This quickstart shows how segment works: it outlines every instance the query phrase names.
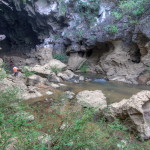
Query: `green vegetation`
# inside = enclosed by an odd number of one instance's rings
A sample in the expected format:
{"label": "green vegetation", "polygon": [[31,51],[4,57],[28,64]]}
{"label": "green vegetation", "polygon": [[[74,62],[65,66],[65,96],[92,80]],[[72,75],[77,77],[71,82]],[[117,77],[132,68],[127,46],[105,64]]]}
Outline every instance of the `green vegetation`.
{"label": "green vegetation", "polygon": [[[78,0],[71,0],[70,3],[72,3],[73,8],[74,12],[79,14],[80,16],[80,17],[84,18],[86,22],[89,26],[95,22],[96,21],[95,17],[98,16],[99,6],[101,0],[88,0],[84,1]],[[59,15],[61,16],[65,16],[65,15],[67,11],[67,6],[68,4],[64,1],[66,0],[59,0]]]}
{"label": "green vegetation", "polygon": [[14,86],[10,87],[4,90],[0,91],[0,108],[5,106],[6,104],[6,106],[13,102],[17,102],[15,101],[19,100],[19,96],[20,90],[16,87],[12,87]]}
{"label": "green vegetation", "polygon": [[0,68],[0,80],[1,80],[7,77],[6,71],[2,68]]}
{"label": "green vegetation", "polygon": [[54,39],[54,40],[58,40],[62,37],[61,36],[60,34],[55,34],[53,35]]}
{"label": "green vegetation", "polygon": [[51,66],[50,70],[55,73],[57,74],[62,71],[61,70],[61,69],[56,66],[52,67]]}
{"label": "green vegetation", "polygon": [[34,75],[34,72],[28,70],[28,67],[24,67],[22,68],[22,72],[26,78],[27,77]]}
{"label": "green vegetation", "polygon": [[[41,107],[41,103],[34,106],[28,106],[24,104],[18,103],[12,105],[11,103],[17,102],[19,99],[18,95],[20,91],[16,91],[16,88],[9,88],[4,91],[0,93],[0,100],[3,99],[0,104],[4,103],[0,107],[0,133],[1,137],[0,144],[0,149],[5,149],[13,145],[16,150],[49,150],[47,149],[56,150],[64,150],[68,149],[75,150],[83,149],[102,150],[109,150],[113,149],[120,150],[150,150],[149,142],[137,142],[133,137],[127,130],[119,121],[120,120],[115,120],[110,123],[105,120],[102,115],[95,123],[94,115],[94,111],[84,108],[82,112],[78,111],[73,112],[71,108],[66,108],[64,112],[59,111],[62,104],[56,103],[51,107],[51,111],[47,111]],[[22,116],[16,114],[27,111],[36,116],[36,120],[30,121],[26,118]],[[38,138],[42,136],[42,138]]]}
{"label": "green vegetation", "polygon": [[106,30],[111,33],[113,34],[118,32],[118,29],[116,25],[108,25],[105,27],[105,31]]}
{"label": "green vegetation", "polygon": [[67,11],[67,6],[64,0],[59,0],[59,16],[65,16],[65,15]]}
{"label": "green vegetation", "polygon": [[117,20],[121,18],[122,18],[122,14],[118,12],[114,12],[116,11],[112,12],[112,14]]}
{"label": "green vegetation", "polygon": [[88,65],[85,63],[79,68],[80,72],[85,73],[86,73],[88,69]]}
{"label": "green vegetation", "polygon": [[147,7],[148,7],[146,3],[150,0],[122,0],[122,1],[120,0],[117,6],[117,11],[112,12],[112,14],[117,20],[121,18],[125,15],[127,15],[131,17],[131,21],[133,18],[134,20],[136,16],[137,17],[141,15],[145,12]]}
{"label": "green vegetation", "polygon": [[67,63],[68,59],[68,56],[64,53],[60,53],[62,54],[56,54],[52,57],[55,59],[59,60],[64,63]]}
{"label": "green vegetation", "polygon": [[144,13],[145,9],[144,7],[146,2],[148,2],[148,0],[127,0],[129,1],[125,0],[124,1],[120,1],[119,6],[119,7],[123,13],[127,13],[125,12],[130,13],[133,15],[140,15]]}

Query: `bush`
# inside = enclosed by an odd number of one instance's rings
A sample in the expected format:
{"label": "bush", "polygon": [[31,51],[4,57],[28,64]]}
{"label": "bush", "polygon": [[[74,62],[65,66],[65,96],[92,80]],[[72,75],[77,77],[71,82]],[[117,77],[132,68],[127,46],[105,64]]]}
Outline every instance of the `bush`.
{"label": "bush", "polygon": [[19,88],[15,87],[11,86],[13,87],[10,87],[4,90],[0,91],[0,107],[3,107],[8,105],[13,102],[15,102],[19,100],[19,98],[20,94],[19,96],[20,91]]}
{"label": "bush", "polygon": [[50,70],[55,73],[57,74],[62,71],[61,70],[61,69],[56,67],[56,66],[52,67],[51,66]]}
{"label": "bush", "polygon": [[83,64],[80,68],[79,70],[81,71],[79,72],[86,73],[88,69],[88,65],[87,64]]}
{"label": "bush", "polygon": [[0,68],[0,80],[6,78],[7,76],[6,71],[2,68]]}
{"label": "bush", "polygon": [[116,11],[112,12],[112,14],[117,20],[121,18],[122,16],[122,14],[118,12],[114,12]]}
{"label": "bush", "polygon": [[53,57],[53,58],[61,61],[62,62],[66,63],[68,59],[68,56],[66,54],[62,53],[60,54],[55,54]]}
{"label": "bush", "polygon": [[26,78],[27,77],[34,75],[34,73],[35,72],[29,71],[27,67],[23,67],[22,70],[22,72]]}
{"label": "bush", "polygon": [[105,27],[105,31],[106,30],[111,33],[113,34],[118,32],[118,27],[114,25],[108,25]]}

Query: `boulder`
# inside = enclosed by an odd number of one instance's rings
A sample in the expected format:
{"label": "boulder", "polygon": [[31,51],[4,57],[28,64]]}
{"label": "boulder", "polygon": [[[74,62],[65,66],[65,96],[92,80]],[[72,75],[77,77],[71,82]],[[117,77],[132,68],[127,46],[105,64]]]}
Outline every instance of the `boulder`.
{"label": "boulder", "polygon": [[58,75],[57,76],[62,78],[64,80],[69,80],[69,77],[64,73],[60,73],[62,72],[58,73]]}
{"label": "boulder", "polygon": [[0,81],[0,90],[4,90],[8,88],[8,87],[12,87],[13,86],[18,88],[22,91],[26,91],[27,90],[27,86],[25,84],[25,80],[18,78],[12,77],[10,78],[6,78]]}
{"label": "boulder", "polygon": [[79,81],[84,81],[85,77],[84,79],[84,76],[80,76],[79,79]]}
{"label": "boulder", "polygon": [[70,100],[74,98],[75,96],[75,94],[74,93],[70,91],[66,91],[64,94],[64,99]]}
{"label": "boulder", "polygon": [[52,73],[52,69],[51,71],[52,68],[56,68],[60,70],[62,70],[67,66],[65,64],[58,60],[54,59],[53,58],[50,62],[49,60],[49,63],[47,63],[44,65],[35,65],[34,67],[30,67],[29,70],[35,72],[35,74],[39,74],[43,76],[47,76],[46,77]]}
{"label": "boulder", "polygon": [[75,75],[71,70],[67,70],[65,71],[60,73],[59,72],[57,76],[62,78],[64,80],[69,80],[75,76]]}
{"label": "boulder", "polygon": [[37,75],[31,75],[33,76],[29,76],[27,79],[26,85],[30,86],[34,86],[34,85],[39,83],[43,83],[43,84],[47,82],[47,79],[41,77]]}
{"label": "boulder", "polygon": [[149,81],[145,84],[150,85],[150,81]]}
{"label": "boulder", "polygon": [[48,76],[48,81],[53,82],[62,82],[62,80],[58,75],[57,77],[55,73],[53,73]]}
{"label": "boulder", "polygon": [[6,37],[5,35],[0,35],[0,41],[4,40]]}
{"label": "boulder", "polygon": [[57,84],[52,83],[51,86],[51,87],[55,88],[59,88],[60,86]]}
{"label": "boulder", "polygon": [[77,102],[84,107],[94,108],[96,110],[101,110],[106,108],[107,106],[106,98],[104,94],[103,95],[102,91],[98,90],[92,91],[84,90],[86,91],[82,91],[77,94],[76,99],[77,97]]}
{"label": "boulder", "polygon": [[52,137],[51,136],[47,134],[43,134],[43,135],[38,136],[38,139],[40,143],[45,144],[51,144],[52,140]]}
{"label": "boulder", "polygon": [[44,96],[38,91],[37,90],[35,87],[29,86],[27,90],[23,92],[25,93],[22,94],[22,96],[24,100],[28,100],[38,98]]}
{"label": "boulder", "polygon": [[138,83],[141,84],[146,84],[150,79],[150,72],[144,72],[146,73],[142,73],[138,78]]}
{"label": "boulder", "polygon": [[118,103],[114,103],[109,106],[109,113],[106,112],[105,114],[108,119],[111,120],[117,118],[118,118],[123,121],[125,120],[129,120],[126,123],[127,125],[138,132],[142,138],[147,139],[149,139],[150,137],[150,91],[142,91],[134,95],[129,99],[124,99]]}
{"label": "boulder", "polygon": [[52,59],[49,63],[45,64],[46,67],[51,67],[49,68],[55,67],[62,70],[66,68],[66,64],[65,64],[60,61],[56,59]]}
{"label": "boulder", "polygon": [[3,59],[0,58],[0,67],[1,67],[3,63]]}
{"label": "boulder", "polygon": [[46,94],[48,95],[52,95],[54,93],[50,91],[47,91]]}
{"label": "boulder", "polygon": [[84,58],[78,55],[78,53],[71,53],[68,61],[68,69],[75,71],[79,69],[83,64],[86,60],[86,58]]}

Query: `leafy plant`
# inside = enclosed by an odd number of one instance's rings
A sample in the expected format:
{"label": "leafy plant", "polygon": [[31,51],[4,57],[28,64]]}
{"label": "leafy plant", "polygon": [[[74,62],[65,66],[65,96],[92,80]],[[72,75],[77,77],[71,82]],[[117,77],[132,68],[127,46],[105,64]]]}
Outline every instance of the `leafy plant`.
{"label": "leafy plant", "polygon": [[88,65],[84,63],[80,68],[80,70],[79,68],[80,72],[86,73],[88,69]]}
{"label": "leafy plant", "polygon": [[117,20],[121,18],[122,16],[122,14],[118,12],[114,12],[116,11],[112,12],[112,14]]}
{"label": "leafy plant", "polygon": [[0,68],[0,80],[6,78],[7,76],[6,71],[2,68]]}
{"label": "leafy plant", "polygon": [[26,76],[24,77],[28,77],[34,75],[35,73],[31,71],[29,71],[27,67],[23,67],[22,69],[22,73]]}
{"label": "leafy plant", "polygon": [[55,54],[53,57],[53,58],[61,61],[65,63],[67,62],[68,58],[68,56],[66,54],[62,53],[60,54]]}
{"label": "leafy plant", "polygon": [[59,16],[64,16],[66,13],[67,9],[67,5],[64,0],[59,0]]}
{"label": "leafy plant", "polygon": [[106,30],[111,33],[113,34],[118,32],[118,27],[115,25],[108,25],[105,27],[105,31]]}
{"label": "leafy plant", "polygon": [[10,103],[15,102],[17,100],[19,100],[20,94],[19,96],[20,91],[19,88],[15,87],[11,86],[13,87],[6,88],[8,89],[2,90],[0,92],[0,107],[2,107],[6,105],[10,105]]}
{"label": "leafy plant", "polygon": [[57,74],[62,71],[61,70],[61,69],[56,66],[52,67],[51,66],[50,70],[55,73]]}

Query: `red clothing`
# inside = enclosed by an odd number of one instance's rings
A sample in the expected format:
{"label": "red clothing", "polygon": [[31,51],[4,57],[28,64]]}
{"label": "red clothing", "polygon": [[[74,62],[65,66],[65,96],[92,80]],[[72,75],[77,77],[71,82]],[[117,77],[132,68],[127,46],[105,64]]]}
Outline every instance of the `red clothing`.
{"label": "red clothing", "polygon": [[13,67],[13,71],[14,73],[18,72],[18,68],[17,67]]}

